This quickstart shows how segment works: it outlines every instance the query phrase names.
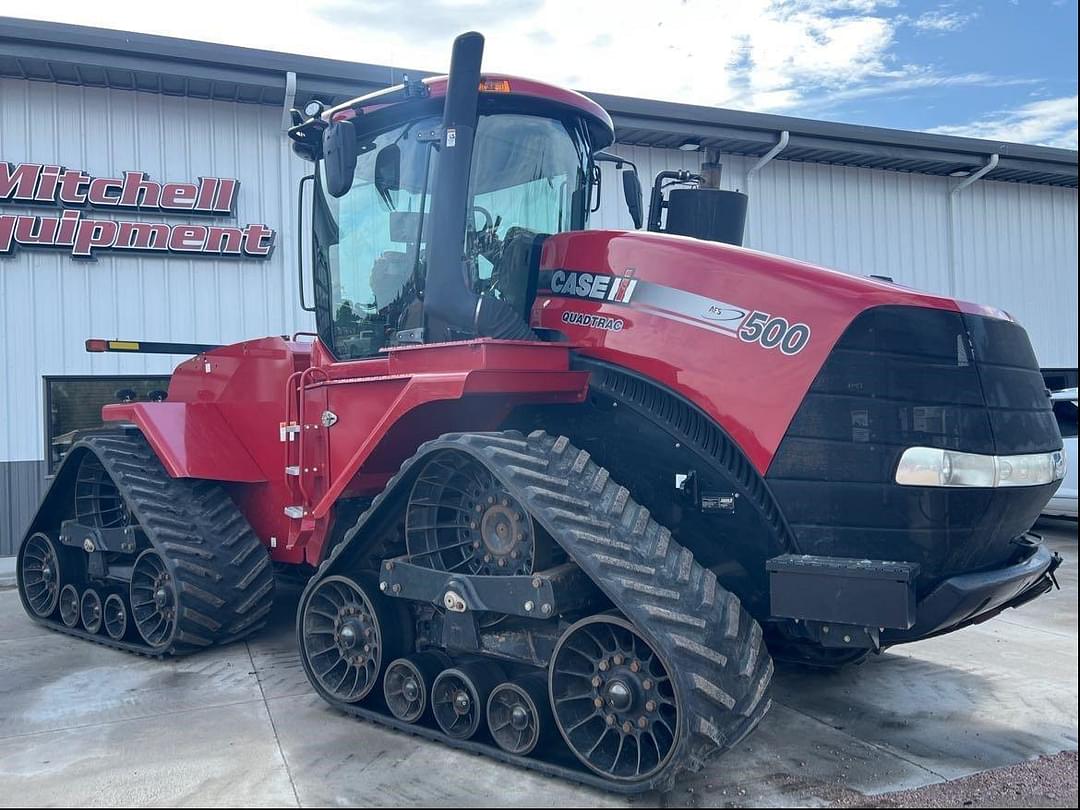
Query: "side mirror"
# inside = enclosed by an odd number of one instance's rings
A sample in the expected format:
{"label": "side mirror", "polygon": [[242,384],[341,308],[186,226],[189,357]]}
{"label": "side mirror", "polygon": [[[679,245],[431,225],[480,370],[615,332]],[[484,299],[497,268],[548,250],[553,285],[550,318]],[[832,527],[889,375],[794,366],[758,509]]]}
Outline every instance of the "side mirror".
{"label": "side mirror", "polygon": [[326,190],[333,197],[340,198],[348,192],[352,185],[358,154],[357,140],[354,126],[351,121],[338,121],[330,124],[323,132],[322,143]]}
{"label": "side mirror", "polygon": [[635,169],[622,171],[622,181],[626,204],[636,229],[641,229],[643,222],[643,196],[641,182]]}

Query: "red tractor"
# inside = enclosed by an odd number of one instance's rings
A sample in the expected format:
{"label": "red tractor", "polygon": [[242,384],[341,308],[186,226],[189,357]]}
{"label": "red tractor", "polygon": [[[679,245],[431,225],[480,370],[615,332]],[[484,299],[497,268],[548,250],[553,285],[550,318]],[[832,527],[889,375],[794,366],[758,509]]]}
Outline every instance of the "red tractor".
{"label": "red tractor", "polygon": [[1063,475],[1062,441],[1025,330],[1000,311],[739,248],[746,199],[690,174],[657,179],[646,233],[585,230],[599,197],[599,161],[615,162],[633,218],[642,224],[641,184],[631,163],[604,151],[615,137],[605,110],[581,95],[533,81],[480,73],[483,38],[468,33],[456,40],[449,77],[411,82],[334,107],[294,113],[294,149],[314,163],[311,247],[316,338],[307,341],[274,337],[202,350],[176,368],[165,401],[109,405],[103,427],[75,441],[20,549],[18,576],[23,605],[35,620],[70,635],[149,655],[182,654],[249,635],[266,622],[277,574],[307,578],[295,625],[303,665],[318,694],[344,712],[519,764],[624,792],[660,787],[745,737],[767,712],[774,657],[834,667],[887,648],[979,622],[1049,591],[1059,561],[1028,531]]}

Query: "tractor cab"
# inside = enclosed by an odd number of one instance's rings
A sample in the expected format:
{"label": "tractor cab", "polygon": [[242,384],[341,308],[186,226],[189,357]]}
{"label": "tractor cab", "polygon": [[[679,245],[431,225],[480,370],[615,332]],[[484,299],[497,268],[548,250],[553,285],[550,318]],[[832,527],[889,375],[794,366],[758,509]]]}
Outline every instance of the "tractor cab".
{"label": "tractor cab", "polygon": [[613,141],[612,121],[603,109],[582,95],[529,80],[475,73],[462,88],[458,63],[451,75],[402,85],[327,110],[311,109],[312,116],[292,129],[297,152],[316,162],[312,211],[312,262],[314,305],[320,341],[339,361],[368,357],[392,346],[478,337],[531,338],[527,315],[536,290],[540,248],[546,236],[584,228],[599,196],[599,170],[593,156]]}

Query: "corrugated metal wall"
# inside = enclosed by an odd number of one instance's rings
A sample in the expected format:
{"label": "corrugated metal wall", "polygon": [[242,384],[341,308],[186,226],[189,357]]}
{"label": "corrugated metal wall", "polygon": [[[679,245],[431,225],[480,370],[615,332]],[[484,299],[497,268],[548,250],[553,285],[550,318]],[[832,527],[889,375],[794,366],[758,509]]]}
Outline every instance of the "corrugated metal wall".
{"label": "corrugated metal wall", "polygon": [[[44,454],[42,380],[43,375],[168,373],[182,357],[87,355],[82,342],[89,336],[216,343],[312,328],[309,318],[298,308],[295,289],[295,193],[305,165],[286,148],[280,130],[280,110],[270,107],[0,79],[0,161],[58,163],[104,177],[140,169],[159,181],[190,181],[202,175],[239,178],[241,186],[233,223],[263,222],[278,231],[274,255],[265,261],[164,258],[103,254],[94,262],[76,262],[62,250],[24,250],[0,263],[0,463],[0,491],[0,554],[10,553],[37,496]],[[1043,366],[1077,366],[1077,213],[1076,190],[981,182],[959,193],[950,212],[950,179],[775,160],[753,180],[746,244],[858,274],[883,274],[914,287],[956,295],[1008,309],[1029,327]],[[636,162],[646,183],[663,168],[698,169],[701,154],[618,145],[615,150]],[[607,165],[602,202],[593,227],[629,227],[619,182]],[[744,190],[752,158],[724,157],[724,187]],[[30,212],[5,203],[4,212]],[[167,221],[140,213],[141,221]]]}
{"label": "corrugated metal wall", "polygon": [[[981,181],[952,196],[948,193],[961,181],[951,178],[775,160],[762,169],[747,188],[747,172],[757,159],[723,155],[723,187],[750,192],[746,246],[861,275],[881,274],[911,287],[1005,308],[1027,328],[1043,367],[1077,367],[1077,193],[1075,189]],[[701,154],[643,147],[616,146],[613,150],[636,163],[644,183],[666,168],[697,170]],[[631,224],[622,201],[622,189],[611,165],[606,163],[602,208],[593,218],[594,227],[627,228]]]}
{"label": "corrugated metal wall", "polygon": [[[271,107],[12,80],[0,80],[0,161],[57,163],[101,176],[118,176],[125,170],[142,170],[158,181],[192,181],[201,176],[234,177],[241,181],[234,217],[213,218],[214,224],[266,223],[277,231],[275,253],[266,261],[100,254],[94,262],[75,261],[62,249],[21,250],[0,262],[0,361],[6,371],[0,377],[0,461],[43,459],[42,380],[43,375],[168,373],[181,358],[147,355],[87,354],[83,340],[92,337],[218,343],[312,327],[297,305],[295,266],[297,228],[293,225],[297,184],[305,165],[284,146],[280,126],[281,111]],[[206,221],[179,216],[157,217],[139,213],[125,218],[171,222]],[[34,213],[5,203],[4,212]],[[93,217],[109,218],[113,215],[95,211]]]}

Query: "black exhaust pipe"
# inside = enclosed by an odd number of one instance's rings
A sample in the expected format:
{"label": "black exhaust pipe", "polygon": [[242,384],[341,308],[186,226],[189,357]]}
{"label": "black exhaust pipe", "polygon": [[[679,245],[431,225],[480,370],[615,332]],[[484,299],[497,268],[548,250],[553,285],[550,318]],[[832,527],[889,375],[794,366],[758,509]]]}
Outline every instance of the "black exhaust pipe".
{"label": "black exhaust pipe", "polygon": [[443,118],[443,124],[433,183],[424,305],[428,343],[474,336],[485,336],[512,339],[531,339],[535,336],[521,317],[502,301],[492,298],[481,298],[471,289],[465,253],[466,224],[470,215],[469,186],[474,141],[478,118],[478,105],[484,37],[476,32],[466,32],[454,40]]}

